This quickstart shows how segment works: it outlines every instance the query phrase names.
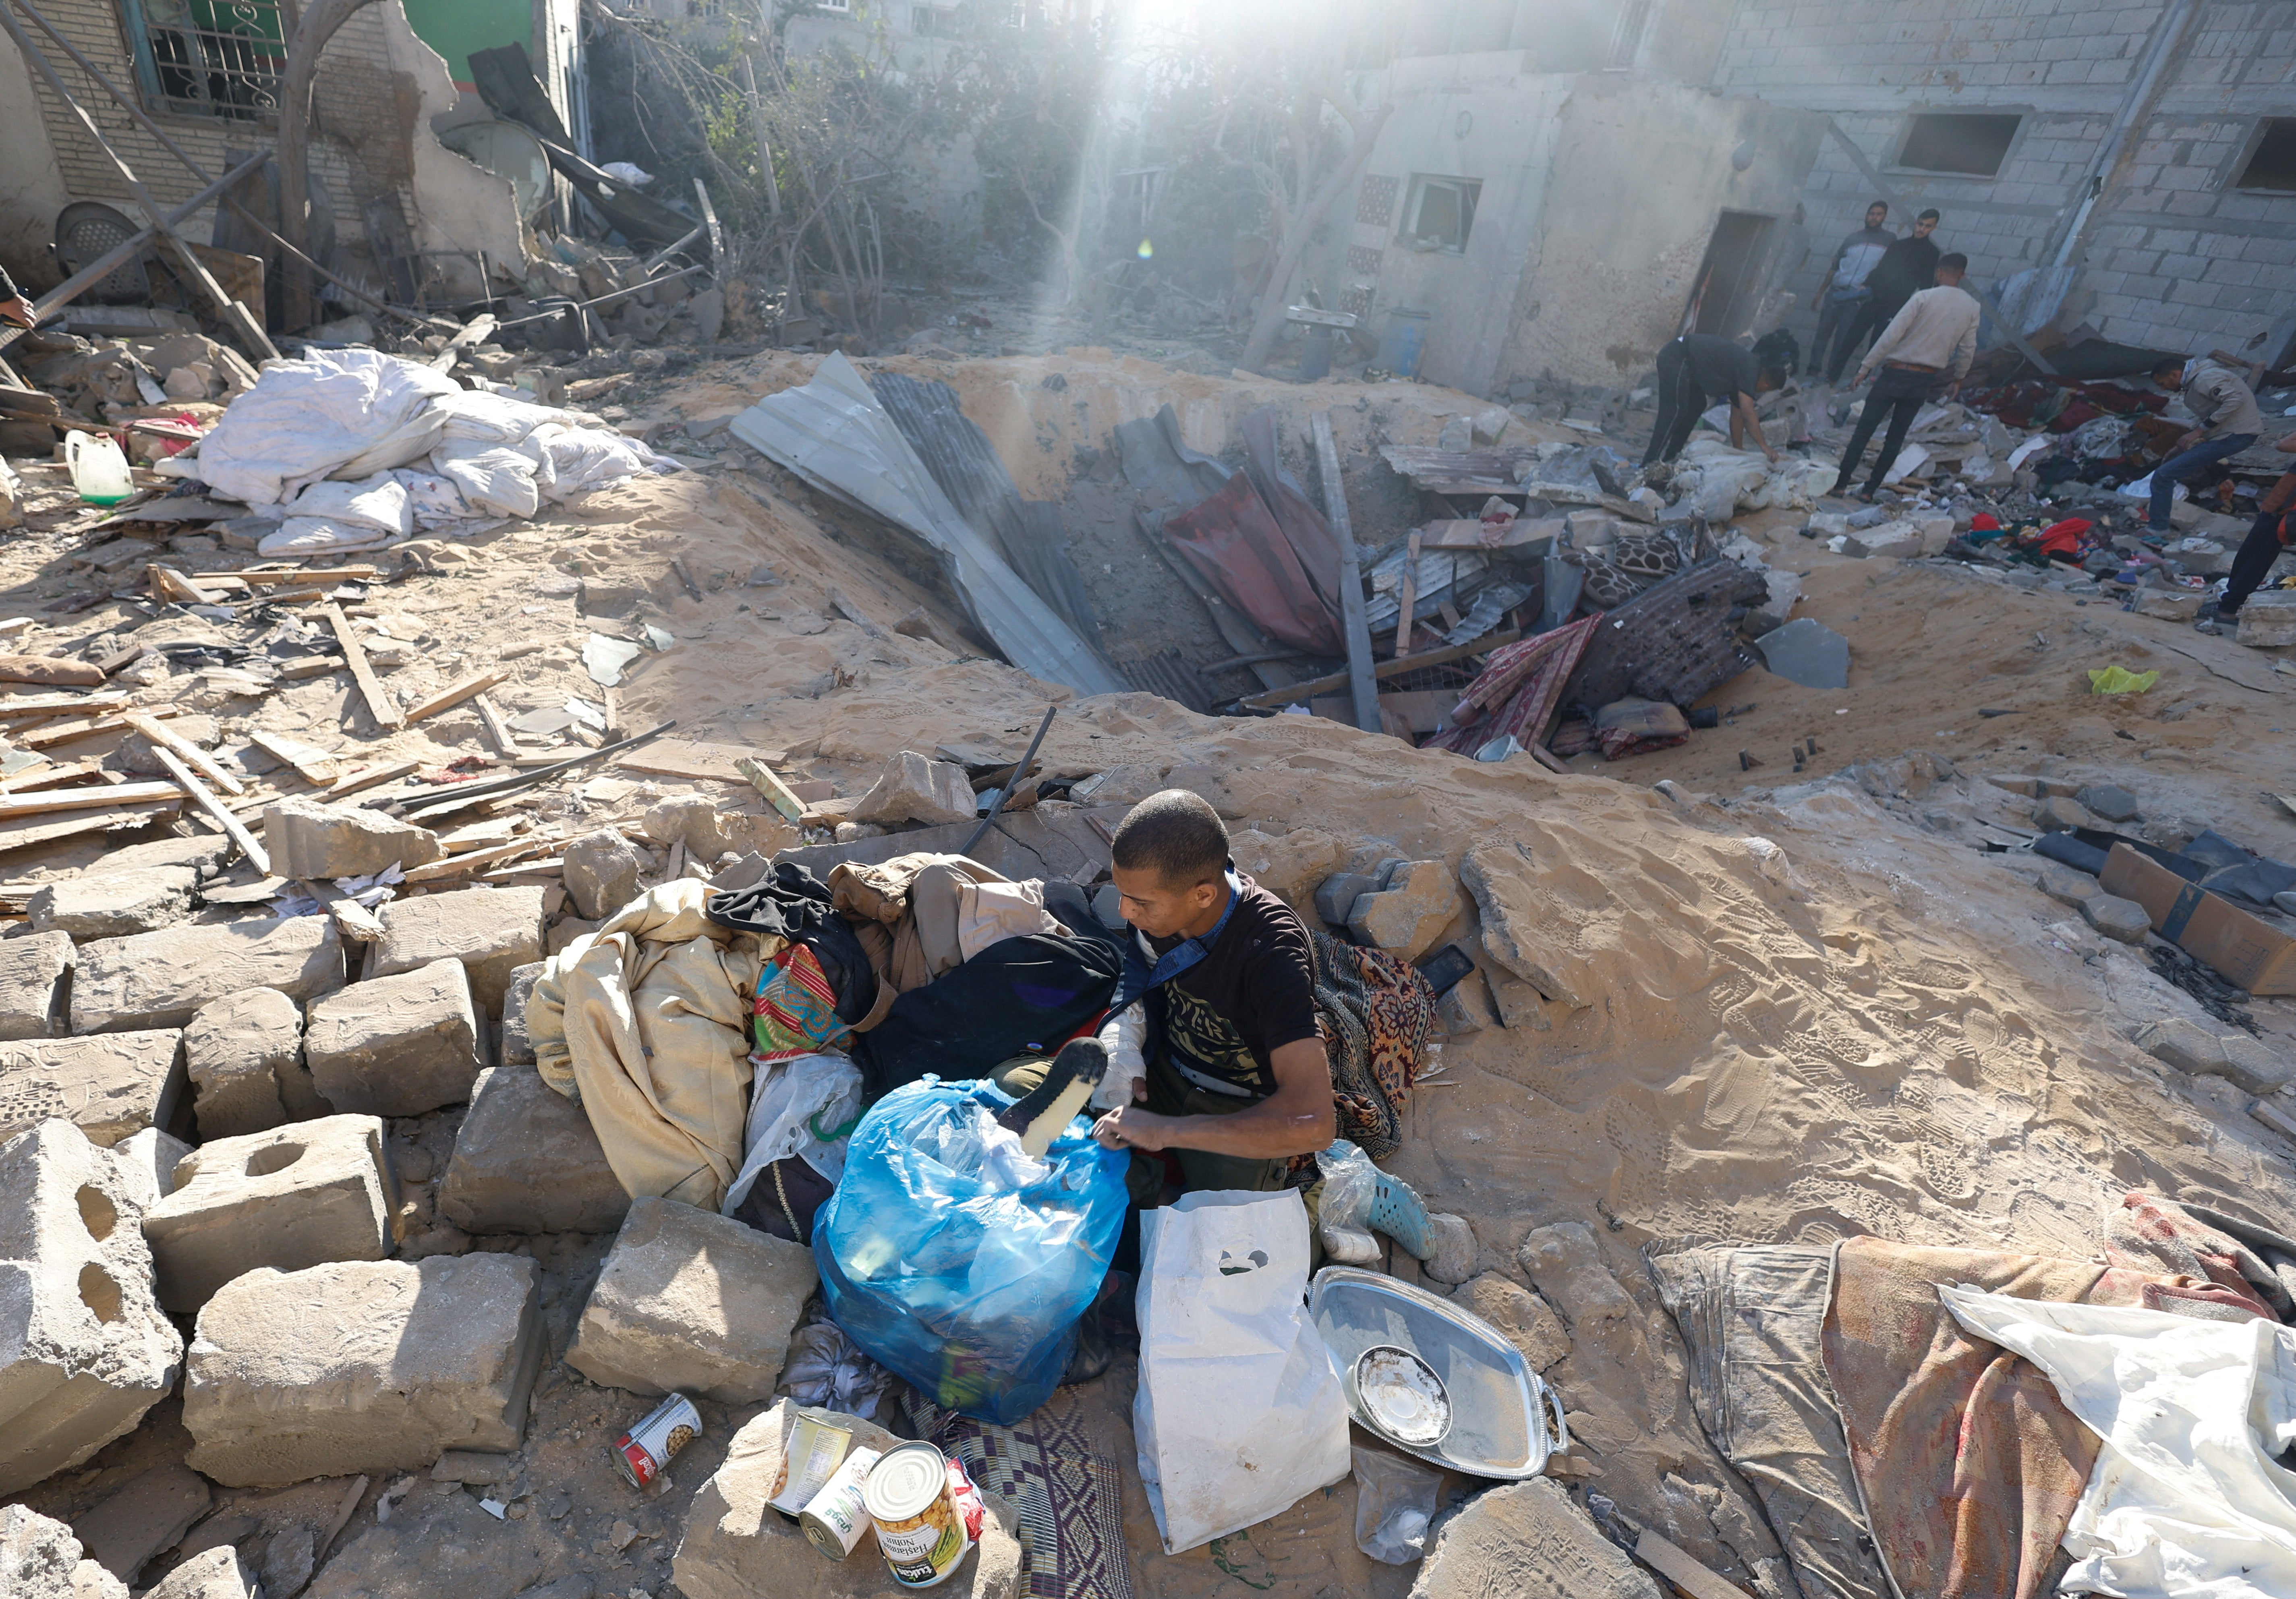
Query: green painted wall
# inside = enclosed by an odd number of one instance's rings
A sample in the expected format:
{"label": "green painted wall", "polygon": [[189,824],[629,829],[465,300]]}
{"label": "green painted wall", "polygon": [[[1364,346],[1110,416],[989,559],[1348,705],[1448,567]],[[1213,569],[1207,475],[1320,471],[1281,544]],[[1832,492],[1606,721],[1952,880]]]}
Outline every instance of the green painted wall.
{"label": "green painted wall", "polygon": [[467,89],[472,86],[468,57],[472,51],[496,47],[515,42],[535,55],[530,0],[402,0],[414,33],[444,58],[456,84]]}

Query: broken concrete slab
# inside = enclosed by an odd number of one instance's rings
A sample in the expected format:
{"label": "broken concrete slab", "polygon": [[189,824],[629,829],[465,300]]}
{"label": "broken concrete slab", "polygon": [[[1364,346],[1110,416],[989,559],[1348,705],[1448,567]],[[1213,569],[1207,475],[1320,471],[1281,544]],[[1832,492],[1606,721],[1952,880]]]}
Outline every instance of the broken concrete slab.
{"label": "broken concrete slab", "polygon": [[144,1595],[142,1599],[264,1599],[263,1590],[234,1547],[225,1546],[209,1549],[187,1559]]}
{"label": "broken concrete slab", "polygon": [[2120,824],[2136,820],[2140,815],[2139,805],[2135,796],[2124,788],[2112,784],[2091,784],[2079,788],[2072,797],[2075,801],[2089,812],[2108,822]]}
{"label": "broken concrete slab", "polygon": [[2133,608],[2136,614],[2177,622],[2190,622],[2196,619],[2204,596],[2199,592],[2180,592],[2146,591],[2139,593]]}
{"label": "broken concrete slab", "polygon": [[500,1066],[478,1077],[438,1194],[439,1211],[455,1225],[472,1234],[613,1232],[620,1227],[632,1201],[609,1163],[584,1108],[546,1086],[529,1059],[525,1064]]}
{"label": "broken concrete slab", "polygon": [[1799,685],[1818,689],[1846,689],[1851,657],[1847,639],[1810,617],[1792,620],[1753,642],[1769,671]]}
{"label": "broken concrete slab", "polygon": [[562,855],[562,882],[581,918],[595,922],[613,914],[637,894],[644,858],[634,844],[612,829],[605,828],[586,834],[568,845]]}
{"label": "broken concrete slab", "polygon": [[107,851],[102,857],[102,869],[108,875],[178,865],[191,866],[203,881],[220,873],[238,847],[226,834],[199,832],[187,836],[165,838]]}
{"label": "broken concrete slab", "polygon": [[2247,1092],[2259,1095],[2277,1093],[2296,1079],[2296,1060],[2290,1057],[2284,1044],[2237,1033],[2226,1035],[2222,1040],[2226,1060],[2222,1075]]}
{"label": "broken concrete slab", "polygon": [[375,810],[347,805],[332,805],[305,797],[289,797],[272,803],[263,812],[263,840],[275,873],[293,880],[327,880],[378,873],[396,865],[409,868],[440,859],[446,852],[433,832]]}
{"label": "broken concrete slab", "polygon": [[2257,648],[2273,648],[2296,644],[2296,595],[2284,592],[2266,591],[2252,594],[2239,611],[2235,643]]}
{"label": "broken concrete slab", "polygon": [[546,963],[537,960],[512,967],[502,1002],[496,1059],[502,1066],[533,1065],[536,1057],[526,1020],[526,1008]]}
{"label": "broken concrete slab", "polygon": [[519,1473],[518,1464],[508,1455],[450,1449],[435,1462],[428,1473],[433,1480],[486,1486],[512,1481]]}
{"label": "broken concrete slab", "polygon": [[299,1103],[316,1095],[302,1058],[302,1016],[294,1001],[274,988],[253,988],[217,999],[201,1008],[184,1030],[185,1065],[193,1090],[195,1116],[202,1139],[230,1137],[263,1131],[301,1118],[290,1112],[290,1100]]}
{"label": "broken concrete slab", "polygon": [[1592,1341],[1615,1349],[1642,1342],[1638,1310],[1632,1297],[1603,1263],[1592,1230],[1581,1222],[1554,1224],[1530,1231],[1518,1250],[1517,1262],[1539,1292],[1567,1321],[1575,1340]]}
{"label": "broken concrete slab", "polygon": [[141,1231],[141,1214],[111,1159],[68,1120],[49,1119],[0,1146],[0,1494],[12,1493],[81,1463],[137,1424],[151,1406],[171,1392],[183,1361],[183,1341],[153,1298],[151,1253]]}
{"label": "broken concrete slab", "polygon": [[2043,832],[2062,832],[2093,827],[2096,822],[2079,803],[2070,798],[2052,796],[2040,801],[2032,810],[2031,818],[2034,826]]}
{"label": "broken concrete slab", "polygon": [[[892,1589],[886,1570],[872,1551],[860,1549],[841,1563],[824,1560],[807,1544],[796,1525],[767,1505],[784,1483],[788,1439],[800,1416],[808,1415],[853,1431],[855,1446],[888,1449],[899,1440],[864,1419],[801,1406],[783,1399],[737,1431],[718,1471],[694,1493],[670,1575],[685,1599],[752,1599],[762,1594],[779,1599],[872,1599]],[[951,1599],[1014,1599],[1021,1590],[1022,1556],[1017,1516],[997,1495],[983,1492],[987,1510],[980,1543],[944,1586]]]}
{"label": "broken concrete slab", "polygon": [[2042,867],[2036,880],[2036,885],[2046,897],[2075,908],[2103,892],[2097,878],[2070,867],[2052,863]]}
{"label": "broken concrete slab", "polygon": [[380,1116],[409,1116],[467,1101],[483,1062],[480,1031],[464,967],[447,957],[405,972],[365,980],[317,1001],[309,1007],[304,1055],[318,1090],[339,1111]]}
{"label": "broken concrete slab", "polygon": [[1453,1300],[1489,1324],[1519,1349],[1534,1370],[1543,1372],[1567,1356],[1570,1349],[1570,1334],[1546,1300],[1498,1272],[1488,1272],[1473,1278],[1453,1292]]}
{"label": "broken concrete slab", "polygon": [[1439,998],[1436,1017],[1447,1037],[1457,1037],[1479,1032],[1499,1024],[1487,980],[1480,971],[1470,972]]}
{"label": "broken concrete slab", "polygon": [[191,1152],[191,1146],[156,1128],[146,1128],[111,1145],[110,1152],[116,1168],[140,1210],[148,1211],[159,1200],[173,1191],[175,1168]]}
{"label": "broken concrete slab", "polygon": [[406,972],[440,959],[452,958],[465,966],[474,1005],[491,1014],[501,1011],[512,971],[544,958],[544,889],[541,884],[500,888],[479,887],[388,902],[380,912],[385,933],[376,943],[364,976],[370,979]]}
{"label": "broken concrete slab", "polygon": [[1478,1246],[1470,1224],[1462,1217],[1446,1213],[1430,1213],[1435,1243],[1435,1252],[1422,1264],[1425,1275],[1438,1283],[1461,1284],[1476,1275]]}
{"label": "broken concrete slab", "polygon": [[2141,945],[2152,930],[2150,915],[2140,903],[2120,897],[2100,892],[2079,903],[2080,914],[2090,927],[2102,935],[2125,944]]}
{"label": "broken concrete slab", "polygon": [[83,1546],[70,1527],[17,1503],[0,1507],[0,1591],[12,1599],[127,1599],[127,1587],[95,1562],[84,1558]]}
{"label": "broken concrete slab", "polygon": [[713,866],[723,854],[748,847],[750,833],[745,826],[738,839],[726,824],[733,818],[713,799],[699,793],[668,796],[648,808],[640,823],[641,830],[652,843],[665,848],[683,843],[689,858]]}
{"label": "broken concrete slab", "polygon": [[1341,872],[1325,877],[1315,891],[1313,902],[1316,912],[1322,920],[1332,925],[1347,925],[1357,898],[1379,891],[1381,884],[1379,874],[1374,873]]}
{"label": "broken concrete slab", "polygon": [[1503,968],[1531,984],[1544,997],[1578,1008],[1590,1006],[1597,988],[1583,960],[1561,946],[1541,912],[1538,895],[1526,878],[1533,863],[1518,844],[1483,843],[1472,847],[1463,858],[1458,879],[1473,898],[1482,919],[1481,938],[1486,953]]}
{"label": "broken concrete slab", "polygon": [[1485,1599],[1503,1594],[1510,1599],[1661,1599],[1662,1589],[1620,1549],[1611,1543],[1560,1486],[1544,1478],[1488,1488],[1432,1522],[1425,1557],[1410,1592],[1411,1599]]}
{"label": "broken concrete slab", "polygon": [[195,1313],[224,1283],[260,1267],[290,1273],[330,1261],[384,1259],[391,1246],[390,1218],[398,1199],[381,1119],[372,1115],[343,1114],[205,1144],[176,1168],[174,1191],[152,1207],[142,1224],[153,1254],[160,1303],[174,1313]]}
{"label": "broken concrete slab", "polygon": [[289,1274],[259,1268],[226,1284],[204,1306],[185,1365],[183,1421],[197,1441],[185,1464],[227,1487],[286,1483],[323,1476],[422,1471],[450,1447],[512,1452],[522,1441],[528,1399],[544,1346],[537,1311],[538,1267],[528,1257],[485,1253],[404,1261],[337,1262]]}
{"label": "broken concrete slab", "polygon": [[68,980],[78,955],[70,935],[58,931],[0,940],[0,1041],[52,1037],[64,1033],[68,1020]]}
{"label": "broken concrete slab", "polygon": [[188,865],[149,869],[128,874],[86,875],[46,885],[32,893],[28,902],[29,922],[36,932],[62,932],[81,942],[130,936],[180,923],[190,917],[192,893],[198,882],[197,873]]}
{"label": "broken concrete slab", "polygon": [[1298,828],[1278,835],[1255,829],[1243,829],[1230,834],[1231,853],[1240,872],[1296,910],[1306,914],[1313,908],[1315,886],[1325,879],[1340,858],[1341,848],[1338,839],[1314,828]]}
{"label": "broken concrete slab", "polygon": [[9,1138],[51,1116],[74,1122],[95,1144],[108,1147],[148,1127],[168,1128],[175,1122],[185,1086],[180,1031],[157,1029],[92,1037],[21,1041],[0,1045],[0,1139]]}
{"label": "broken concrete slab", "polygon": [[648,1196],[634,1201],[584,1310],[564,1359],[595,1382],[646,1395],[680,1390],[729,1404],[754,1403],[769,1398],[779,1377],[791,1333],[819,1280],[812,1250],[693,1206]]}
{"label": "broken concrete slab", "polygon": [[83,1542],[86,1554],[124,1583],[134,1585],[152,1556],[175,1546],[212,1503],[212,1492],[205,1478],[170,1460],[138,1474],[101,1502],[74,1518],[73,1529]]}
{"label": "broken concrete slab", "polygon": [[201,1008],[217,999],[253,988],[273,988],[300,1002],[339,989],[344,982],[343,949],[331,917],[316,915],[279,921],[265,917],[223,923],[185,925],[127,938],[105,940],[80,947],[72,986],[70,1030],[79,1035],[159,1028],[183,1029]]}
{"label": "broken concrete slab", "polygon": [[1405,862],[1384,875],[1382,889],[1356,898],[1346,922],[1357,940],[1409,962],[1417,959],[1468,905],[1449,867],[1439,859]]}
{"label": "broken concrete slab", "polygon": [[931,759],[910,750],[896,753],[874,784],[849,813],[849,821],[892,826],[905,822],[937,825],[965,822],[977,816],[979,808],[964,767]]}
{"label": "broken concrete slab", "polygon": [[2132,1036],[2136,1046],[2188,1075],[2221,1077],[2251,1094],[2269,1095],[2296,1080],[2296,1062],[2276,1046],[2242,1034],[2218,1035],[2202,1024],[2185,1018],[2163,1018],[2145,1024]]}

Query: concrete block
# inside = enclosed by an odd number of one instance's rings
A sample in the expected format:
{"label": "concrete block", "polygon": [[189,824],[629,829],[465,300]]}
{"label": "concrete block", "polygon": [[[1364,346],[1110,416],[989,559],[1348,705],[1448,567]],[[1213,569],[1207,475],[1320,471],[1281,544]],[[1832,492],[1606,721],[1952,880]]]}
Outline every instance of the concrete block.
{"label": "concrete block", "polygon": [[619,832],[608,827],[579,837],[566,848],[562,857],[562,882],[582,919],[597,922],[613,914],[637,894],[644,858],[635,846]]}
{"label": "concrete block", "polygon": [[874,784],[850,812],[850,821],[890,825],[908,822],[934,825],[968,822],[978,815],[978,805],[964,768],[953,763],[931,760],[910,750],[896,753]]}
{"label": "concrete block", "polygon": [[196,1520],[206,1513],[213,1499],[208,1481],[177,1462],[168,1461],[138,1474],[98,1504],[76,1516],[72,1528],[85,1546],[86,1554],[124,1583],[135,1584],[146,1563],[155,1555],[177,1545]]}
{"label": "concrete block", "polygon": [[12,1493],[79,1464],[131,1429],[173,1388],[183,1360],[183,1341],[152,1298],[151,1254],[141,1232],[139,1211],[110,1157],[70,1122],[52,1119],[0,1146],[0,1494]]}
{"label": "concrete block", "polygon": [[2096,878],[2070,867],[2053,863],[2041,867],[2035,884],[2044,895],[2060,903],[2075,908],[2103,892]]}
{"label": "concrete block", "polygon": [[2095,826],[2095,821],[2083,807],[2070,798],[2052,797],[2039,801],[2031,813],[2032,824],[2042,832],[2068,831]]}
{"label": "concrete block", "polygon": [[2144,1024],[2132,1037],[2139,1048],[2182,1071],[2194,1074],[2222,1075],[2226,1058],[2222,1037],[2201,1024],[2183,1018],[2166,1018]]}
{"label": "concrete block", "polygon": [[408,1116],[466,1101],[483,1062],[479,1027],[463,966],[453,959],[440,959],[410,972],[366,980],[316,1002],[309,1007],[305,1056],[319,1092],[340,1111],[380,1116]]}
{"label": "concrete block", "polygon": [[1248,828],[1231,834],[1231,852],[1241,872],[1300,912],[1312,910],[1315,886],[1325,879],[1340,858],[1341,842],[1332,835],[1313,828],[1299,828],[1279,835]]}
{"label": "concrete block", "polygon": [[73,939],[61,931],[0,940],[0,1042],[61,1036],[67,1029],[69,980],[77,959]]}
{"label": "concrete block", "polygon": [[176,1166],[192,1152],[192,1146],[156,1128],[145,1128],[112,1145],[110,1152],[115,1166],[140,1210],[146,1211],[174,1189]]}
{"label": "concrete block", "polygon": [[1442,996],[1438,1002],[1437,1018],[1448,1037],[1477,1033],[1499,1024],[1486,979],[1479,970],[1469,972]]}
{"label": "concrete block", "polygon": [[2224,1036],[2220,1041],[2225,1053],[2225,1064],[2218,1073],[2250,1094],[2267,1095],[2276,1093],[2296,1079],[2296,1060],[2291,1057],[2284,1044],[2236,1033]]}
{"label": "concrete block", "polygon": [[2296,644],[2296,594],[2284,591],[2267,591],[2252,594],[2239,611],[2235,643],[2253,647],[2267,648]]}
{"label": "concrete block", "polygon": [[190,865],[202,881],[218,874],[237,849],[232,840],[219,833],[201,832],[182,837],[166,838],[107,851],[102,857],[102,869],[108,875],[176,865]]}
{"label": "concrete block", "polygon": [[302,1017],[296,1003],[274,988],[257,988],[222,997],[202,1007],[184,1030],[185,1066],[193,1089],[195,1115],[202,1139],[236,1136],[263,1131],[299,1118],[287,1108],[296,1085],[307,1095],[316,1095],[302,1060]]}
{"label": "concrete block", "polygon": [[498,1253],[399,1261],[337,1262],[291,1274],[259,1268],[226,1284],[202,1308],[185,1367],[183,1421],[196,1441],[185,1464],[226,1487],[288,1483],[322,1476],[424,1471],[449,1448],[513,1452],[522,1442],[528,1401],[545,1342],[537,1312],[538,1267],[531,1259]]}
{"label": "concrete block", "polygon": [[739,813],[727,813],[709,796],[691,793],[671,796],[649,808],[640,824],[648,840],[665,849],[683,842],[689,857],[706,865],[714,865],[721,855],[745,847],[750,831],[743,826],[738,838],[727,824],[745,820]]}
{"label": "concrete block", "polygon": [[234,1548],[227,1545],[208,1549],[183,1562],[144,1595],[142,1599],[264,1599],[264,1591]]}
{"label": "concrete block", "polygon": [[179,1031],[152,1030],[84,1038],[21,1041],[0,1046],[0,1139],[10,1137],[46,1119],[59,1117],[73,1122],[95,1144],[108,1147],[148,1127],[168,1128],[175,1120],[185,1086]]}
{"label": "concrete block", "polygon": [[2141,903],[2102,892],[2080,902],[2079,908],[2085,922],[2099,934],[2126,944],[2140,945],[2152,930],[2151,918]]}
{"label": "concrete block", "polygon": [[1449,868],[1440,859],[1407,862],[1390,873],[1382,890],[1357,897],[1346,922],[1359,941],[1409,961],[1423,954],[1467,905]]}
{"label": "concrete block", "polygon": [[[873,1549],[859,1546],[841,1563],[824,1560],[806,1542],[796,1526],[767,1505],[785,1480],[787,1441],[800,1414],[853,1428],[856,1445],[884,1450],[898,1440],[865,1420],[800,1407],[785,1399],[743,1425],[729,1441],[724,1463],[693,1495],[670,1575],[685,1599],[868,1599],[898,1590]],[[985,1518],[980,1543],[942,1587],[951,1599],[1012,1599],[1021,1592],[1022,1555],[1016,1515],[1001,1497],[984,1492]]]}
{"label": "concrete block", "polygon": [[1436,1250],[1422,1266],[1427,1276],[1438,1283],[1447,1284],[1463,1283],[1476,1274],[1478,1246],[1470,1224],[1459,1216],[1445,1213],[1431,1213]]}
{"label": "concrete block", "polygon": [[189,924],[81,947],[72,985],[70,1030],[77,1035],[185,1026],[198,1011],[213,1000],[252,988],[275,988],[294,1000],[305,1002],[341,987],[345,978],[342,947],[331,917],[318,915],[278,921],[260,917],[218,924]]}
{"label": "concrete block", "polygon": [[1460,881],[1473,898],[1482,919],[1481,938],[1486,953],[1501,967],[1532,985],[1546,1000],[1562,1002],[1576,1009],[1590,1006],[1598,989],[1585,962],[1548,931],[1540,914],[1540,897],[1529,881],[1530,861],[1515,846],[1481,843],[1470,849],[1461,863]]}
{"label": "concrete block", "polygon": [[273,803],[264,810],[263,840],[275,873],[291,879],[322,880],[374,874],[395,865],[409,868],[439,859],[445,852],[433,832],[373,810],[348,805],[330,805],[309,798],[291,797]]}
{"label": "concrete block", "polygon": [[149,869],[128,874],[85,875],[49,884],[33,892],[28,903],[29,921],[36,932],[62,932],[81,942],[130,936],[180,923],[189,918],[197,873],[187,865]]}
{"label": "concrete block", "polygon": [[1543,1372],[1570,1354],[1571,1339],[1559,1318],[1543,1299],[1498,1272],[1478,1275],[1454,1292],[1453,1300],[1489,1324],[1518,1349],[1534,1369]]}
{"label": "concrete block", "polygon": [[2094,815],[2110,823],[2120,824],[2136,820],[2139,815],[2139,805],[2134,795],[2125,789],[2113,784],[2089,784],[2077,791],[2073,798],[2078,804]]}
{"label": "concrete block", "polygon": [[332,1261],[381,1260],[390,1251],[390,1218],[398,1196],[380,1118],[347,1113],[206,1144],[176,1166],[174,1190],[150,1210],[142,1224],[154,1259],[160,1301],[170,1312],[194,1313],[227,1282],[262,1267],[290,1273]]}
{"label": "concrete block", "polygon": [[711,1212],[649,1196],[635,1200],[582,1314],[564,1359],[595,1382],[647,1395],[676,1390],[730,1404],[755,1403],[768,1398],[779,1378],[791,1332],[818,1281],[813,1251]]}
{"label": "concrete block", "polygon": [[386,903],[380,914],[385,931],[375,946],[364,976],[370,979],[406,972],[441,959],[454,958],[466,968],[474,1005],[489,1014],[500,1013],[513,970],[543,960],[543,885],[504,888],[479,887]]}
{"label": "concrete block", "polygon": [[1314,905],[1317,915],[1324,922],[1335,925],[1347,925],[1357,898],[1378,891],[1380,884],[1376,874],[1359,873],[1338,873],[1326,877],[1315,891]]}
{"label": "concrete block", "polygon": [[43,1515],[20,1504],[0,1506],[0,1591],[12,1599],[127,1599],[128,1588],[95,1562],[83,1557],[83,1545],[68,1525]]}
{"label": "concrete block", "polygon": [[438,1194],[439,1210],[455,1226],[472,1234],[506,1234],[603,1233],[619,1229],[632,1201],[611,1167],[584,1108],[547,1086],[530,1061],[523,1065],[504,1065],[479,1075]]}
{"label": "concrete block", "polygon": [[1558,1483],[1541,1478],[1488,1489],[1432,1522],[1427,1551],[1411,1591],[1412,1599],[1480,1599],[1503,1594],[1513,1599],[1662,1599],[1660,1586],[1610,1540]]}
{"label": "concrete block", "polygon": [[545,963],[537,960],[512,968],[503,998],[497,1060],[501,1065],[532,1065],[536,1058],[525,1012]]}
{"label": "concrete block", "polygon": [[2189,622],[2196,619],[2203,596],[2196,591],[2187,592],[2146,591],[2139,594],[2133,609],[2138,614],[2178,622]]}

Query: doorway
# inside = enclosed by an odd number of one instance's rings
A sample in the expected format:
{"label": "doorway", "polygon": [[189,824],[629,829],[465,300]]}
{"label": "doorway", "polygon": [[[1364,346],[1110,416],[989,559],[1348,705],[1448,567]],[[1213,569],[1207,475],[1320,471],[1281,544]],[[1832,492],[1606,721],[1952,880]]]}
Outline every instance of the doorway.
{"label": "doorway", "polygon": [[1765,215],[1724,210],[1714,230],[1682,319],[1681,332],[1734,337],[1755,311],[1753,301],[1775,218]]}

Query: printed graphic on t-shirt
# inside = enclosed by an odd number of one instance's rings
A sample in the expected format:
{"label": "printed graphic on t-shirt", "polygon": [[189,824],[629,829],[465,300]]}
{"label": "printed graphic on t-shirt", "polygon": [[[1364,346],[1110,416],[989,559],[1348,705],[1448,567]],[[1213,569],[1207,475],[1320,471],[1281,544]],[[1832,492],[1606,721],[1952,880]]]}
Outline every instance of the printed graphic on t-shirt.
{"label": "printed graphic on t-shirt", "polygon": [[1200,1074],[1234,1085],[1258,1098],[1274,1093],[1273,1078],[1261,1068],[1236,1028],[1210,1004],[1177,981],[1162,986],[1164,1035],[1174,1061]]}

